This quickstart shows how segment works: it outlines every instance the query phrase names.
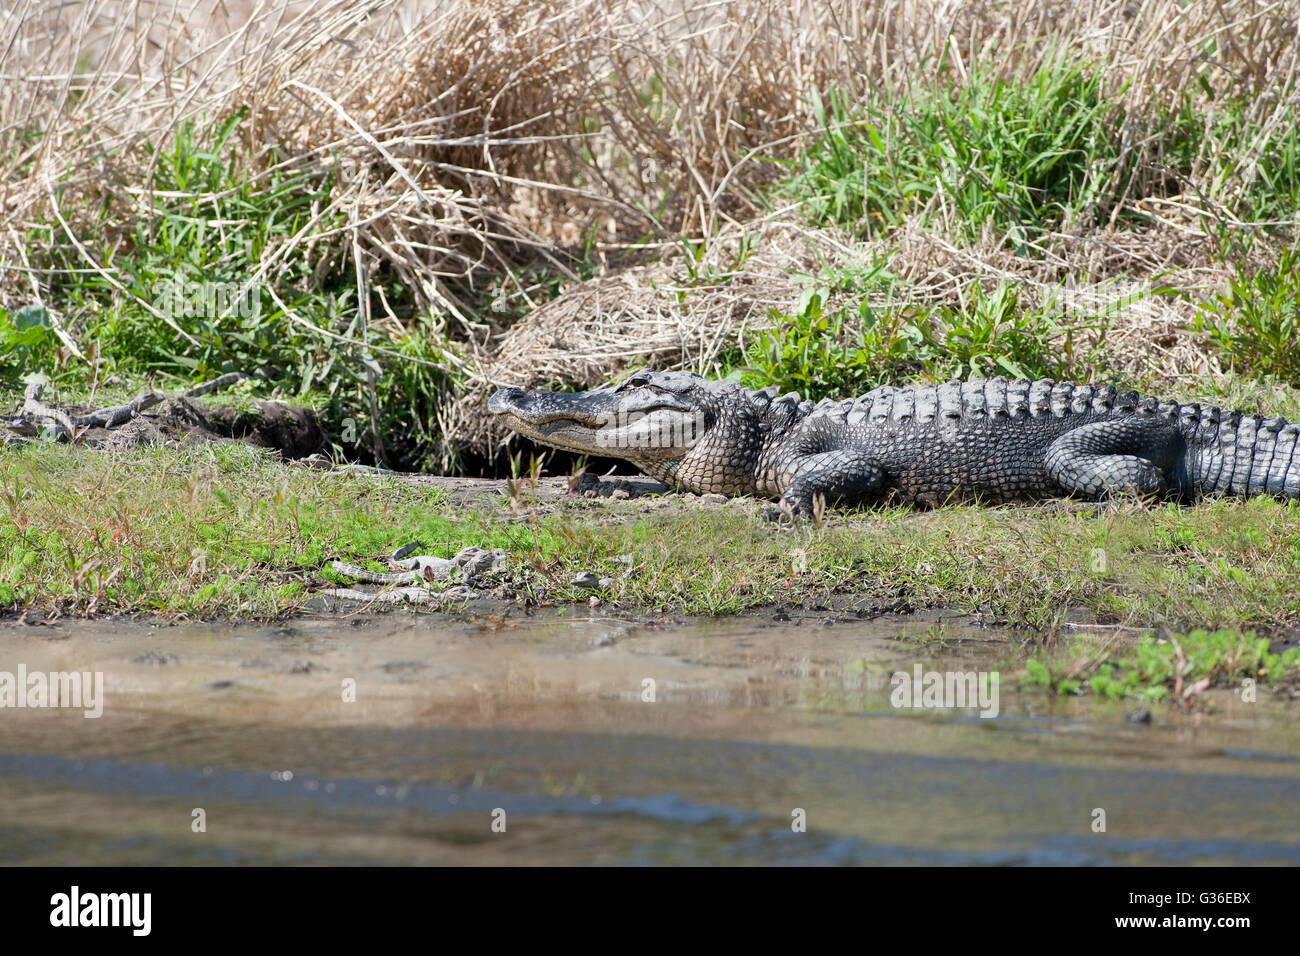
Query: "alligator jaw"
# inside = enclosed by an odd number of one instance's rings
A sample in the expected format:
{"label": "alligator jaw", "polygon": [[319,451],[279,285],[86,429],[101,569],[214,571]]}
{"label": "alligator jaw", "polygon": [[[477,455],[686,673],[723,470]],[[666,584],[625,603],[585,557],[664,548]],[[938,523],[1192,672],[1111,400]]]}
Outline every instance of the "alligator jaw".
{"label": "alligator jaw", "polygon": [[505,415],[521,424],[536,427],[565,421],[595,429],[605,424],[611,411],[618,405],[611,391],[603,390],[581,393],[569,393],[542,391],[527,391],[513,386],[497,391],[488,401],[489,411],[497,415]]}
{"label": "alligator jaw", "polygon": [[680,399],[670,395],[602,389],[579,393],[528,391],[511,387],[496,392],[488,402],[489,411],[504,418],[509,428],[531,439],[566,450],[637,461],[651,461],[682,457],[704,433],[700,414]]}
{"label": "alligator jaw", "polygon": [[529,392],[516,388],[506,388],[494,394],[488,402],[489,411],[504,418],[508,428],[534,440],[563,449],[591,453],[597,442],[597,433],[606,421],[601,401],[592,401],[591,393],[570,396],[563,393]]}

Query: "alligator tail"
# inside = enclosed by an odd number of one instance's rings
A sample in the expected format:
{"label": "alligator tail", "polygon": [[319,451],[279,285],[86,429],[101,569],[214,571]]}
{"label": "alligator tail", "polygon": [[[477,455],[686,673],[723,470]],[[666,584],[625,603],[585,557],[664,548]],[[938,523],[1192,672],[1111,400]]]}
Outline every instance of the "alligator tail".
{"label": "alligator tail", "polygon": [[1189,438],[1186,468],[1191,485],[1199,494],[1217,496],[1229,495],[1242,496],[1268,495],[1300,500],[1300,423],[1231,411],[1225,412],[1214,406],[1205,410],[1193,405],[1180,408],[1185,432]]}

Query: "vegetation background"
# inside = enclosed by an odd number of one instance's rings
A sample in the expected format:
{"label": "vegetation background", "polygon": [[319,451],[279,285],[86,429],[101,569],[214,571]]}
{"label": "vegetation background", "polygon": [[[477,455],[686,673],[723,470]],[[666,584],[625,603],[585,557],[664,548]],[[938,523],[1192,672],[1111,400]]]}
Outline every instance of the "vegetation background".
{"label": "vegetation background", "polygon": [[[638,364],[679,366],[822,394],[860,390],[885,380],[1000,374],[1097,379],[1297,417],[1300,167],[1297,8],[1258,0],[1006,0],[506,2],[502,0],[18,2],[0,10],[0,385],[16,395],[31,374],[49,377],[54,398],[127,396],[151,377],[162,388],[237,370],[256,375],[251,393],[316,406],[345,457],[441,472],[494,458],[505,446],[483,413],[484,397],[501,384],[590,387]],[[202,281],[240,291],[242,297],[198,300]]]}
{"label": "vegetation background", "polygon": [[[689,368],[821,397],[890,382],[999,374],[1097,381],[1300,419],[1300,260],[1295,229],[1300,216],[1300,9],[1256,0],[882,0],[871,5],[837,0],[520,0],[167,0],[16,0],[0,8],[0,401],[17,403],[28,382],[44,381],[47,401],[102,406],[153,387],[173,393],[233,370],[253,377],[221,400],[249,410],[263,397],[317,408],[342,458],[441,473],[503,467],[511,447],[485,415],[485,399],[498,385],[592,387],[641,364]],[[1087,673],[1108,696],[1175,692],[1183,676],[1295,678],[1300,539],[1295,502],[1217,500],[1192,508],[1135,502],[1110,510],[952,508],[837,515],[831,524],[776,533],[735,502],[720,508],[672,501],[660,514],[610,502],[582,521],[582,499],[548,511],[518,482],[509,497],[467,507],[417,481],[287,468],[251,447],[219,444],[104,454],[39,441],[0,458],[0,608],[23,612],[272,618],[303,606],[333,557],[369,567],[411,540],[448,556],[471,544],[510,551],[509,590],[532,602],[592,600],[574,576],[593,569],[618,581],[600,600],[713,614],[850,597],[861,608],[954,608],[1056,637],[1075,619],[1119,626],[1231,629],[1137,645],[1131,662],[1108,672],[1112,645],[1034,660],[1027,679],[1073,693]]]}

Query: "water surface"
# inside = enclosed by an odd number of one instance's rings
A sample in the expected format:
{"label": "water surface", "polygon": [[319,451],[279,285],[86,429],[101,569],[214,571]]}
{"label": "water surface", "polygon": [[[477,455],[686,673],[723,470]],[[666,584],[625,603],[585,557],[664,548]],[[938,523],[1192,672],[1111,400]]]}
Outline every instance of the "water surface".
{"label": "water surface", "polygon": [[[1157,708],[1153,725],[1128,723],[1126,706],[1020,695],[1004,676],[998,717],[984,720],[973,711],[900,711],[889,703],[889,676],[897,669],[993,670],[1015,658],[1019,636],[962,620],[771,615],[685,622],[589,615],[584,611],[470,619],[408,614],[307,618],[284,626],[172,625],[120,621],[0,626],[0,671],[103,671],[106,690],[103,717],[88,720],[72,709],[0,710],[0,862],[9,864],[214,863],[544,864],[563,863],[850,863],[925,864],[1300,863],[1300,743],[1293,731],[1296,705],[1264,697],[1253,706],[1221,693],[1208,714],[1178,716]],[[1093,832],[1098,809],[1105,811],[1106,832]],[[196,809],[207,829],[195,833]]]}

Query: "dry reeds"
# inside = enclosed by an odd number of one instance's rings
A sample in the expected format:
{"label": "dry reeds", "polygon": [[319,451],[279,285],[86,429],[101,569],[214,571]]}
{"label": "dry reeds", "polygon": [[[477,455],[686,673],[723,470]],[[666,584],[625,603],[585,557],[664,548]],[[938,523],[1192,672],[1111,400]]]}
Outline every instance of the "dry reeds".
{"label": "dry reeds", "polygon": [[[0,10],[0,295],[6,303],[46,300],[50,275],[40,269],[39,235],[74,242],[86,268],[112,278],[116,266],[79,240],[91,230],[115,230],[120,249],[150,205],[151,167],[186,118],[208,125],[242,108],[239,160],[256,177],[291,168],[329,170],[336,188],[306,228],[263,252],[259,275],[331,241],[357,259],[359,282],[382,270],[409,288],[450,344],[443,361],[466,387],[443,421],[449,446],[492,445],[476,407],[495,384],[594,383],[636,362],[705,367],[747,327],[792,304],[801,288],[795,274],[883,253],[921,295],[959,300],[977,280],[1057,285],[1075,275],[1211,287],[1222,279],[1207,252],[1208,220],[1222,221],[1257,172],[1258,150],[1229,167],[1200,155],[1187,182],[1170,197],[1120,197],[1147,206],[1151,227],[1142,234],[1116,229],[1115,220],[1042,238],[1040,257],[1011,256],[997,235],[963,249],[907,225],[873,245],[834,230],[803,228],[789,211],[770,211],[761,192],[812,129],[812,93],[835,87],[855,96],[919,84],[961,85],[976,68],[996,77],[1023,79],[1055,55],[1104,65],[1108,93],[1127,110],[1126,162],[1161,170],[1160,148],[1143,123],[1192,97],[1212,117],[1216,101],[1249,97],[1252,123],[1270,135],[1296,123],[1297,15],[1285,5],[1254,0],[1008,0],[781,0],[434,0],[172,0],[81,0],[54,5],[20,0]],[[1156,353],[1170,371],[1209,367],[1206,355],[1178,338],[1186,306],[1172,302],[1121,314],[1112,345]],[[508,329],[483,319],[478,294],[522,263],[536,262],[569,279],[567,291]],[[587,242],[607,271],[580,283],[571,264]],[[371,335],[398,338],[404,329],[392,313],[373,316]],[[51,312],[68,347],[77,350],[78,328]],[[736,266],[735,246],[752,241],[754,254]],[[680,238],[704,243],[703,255],[684,250]]]}

